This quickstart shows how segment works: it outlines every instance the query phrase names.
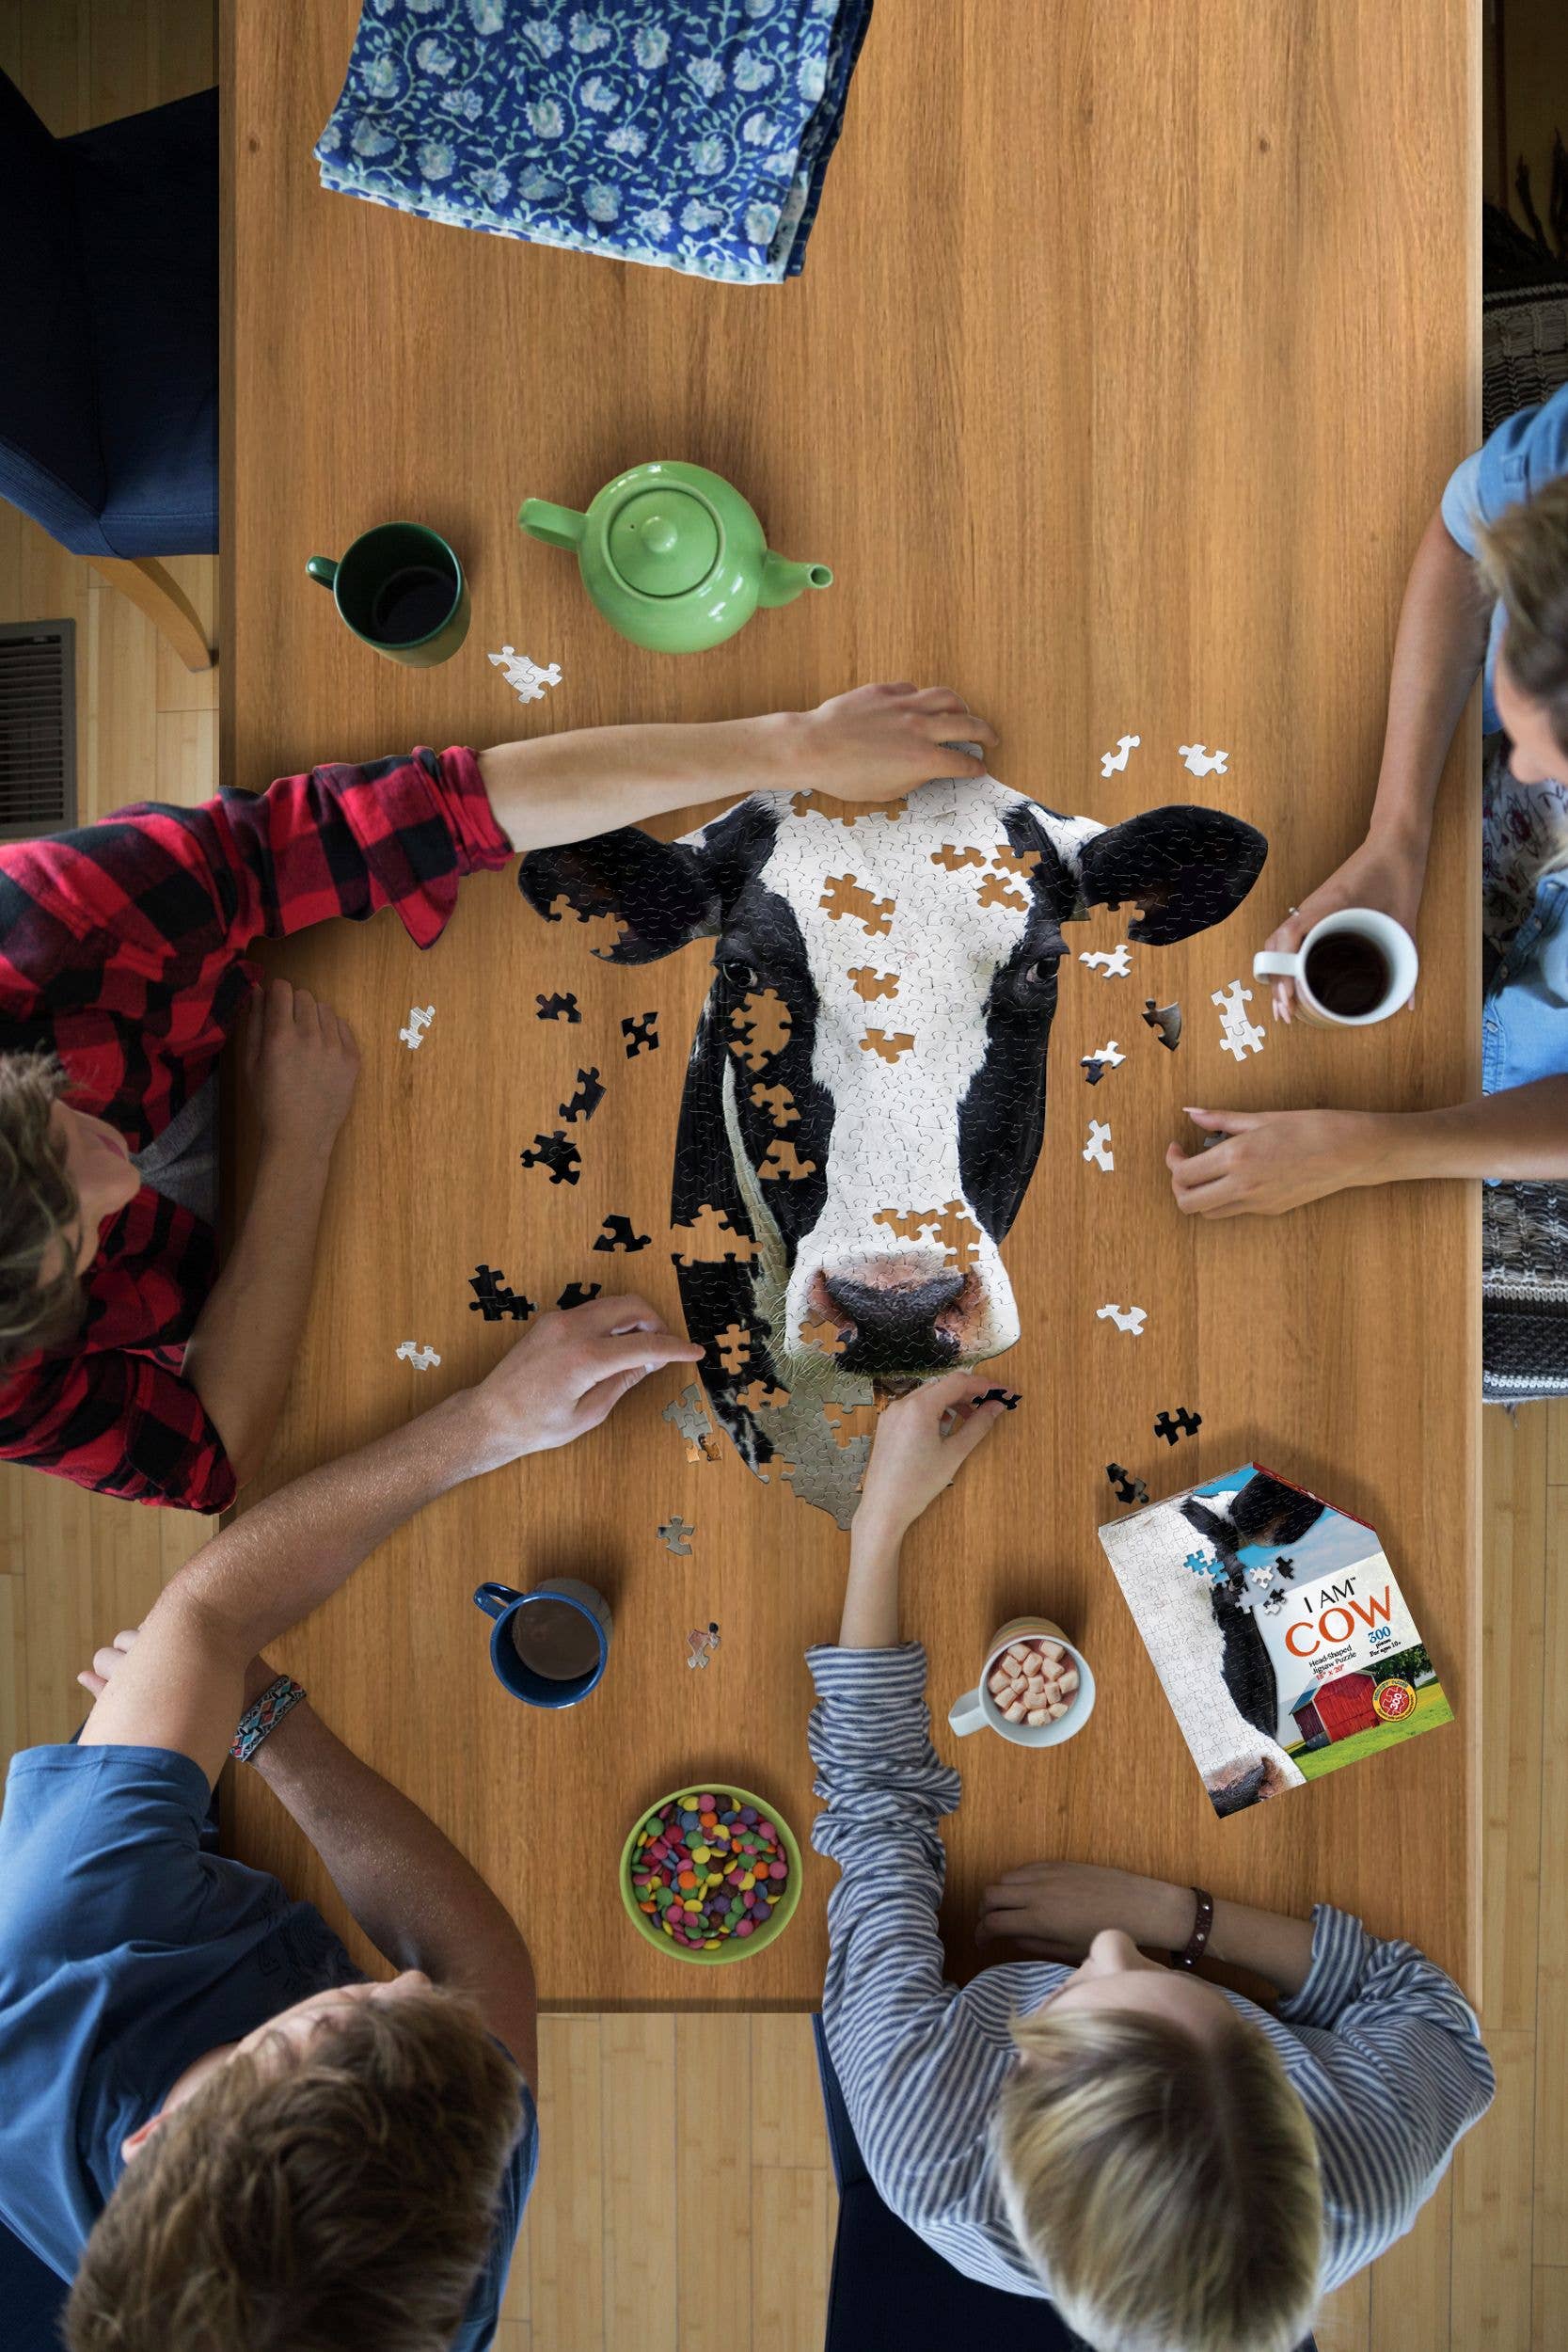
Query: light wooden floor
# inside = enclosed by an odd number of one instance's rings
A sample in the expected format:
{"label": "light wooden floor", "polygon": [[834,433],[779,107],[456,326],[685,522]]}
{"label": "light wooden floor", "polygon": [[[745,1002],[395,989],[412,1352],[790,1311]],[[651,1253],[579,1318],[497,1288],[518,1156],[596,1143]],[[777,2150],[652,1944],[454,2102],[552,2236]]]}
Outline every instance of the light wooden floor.
{"label": "light wooden floor", "polygon": [[[544,2161],[499,2342],[515,2352],[812,2352],[819,2344],[834,2213],[807,2024],[792,2016],[715,2020],[623,2016],[546,2018],[542,2030]],[[1501,2082],[1497,2108],[1468,2142],[1412,2236],[1331,2302],[1317,2330],[1323,2352],[1562,2352],[1568,2345],[1568,1614],[1557,1576],[1568,1572],[1568,1406],[1485,1416],[1487,2026]],[[205,1522],[88,1498],[59,1481],[0,1468],[0,1752],[65,1736],[82,1712],[72,1676],[99,1639],[136,1618],[205,1532]],[[215,784],[215,677],[192,677],[160,651],[149,623],[23,519],[0,504],[0,618],[77,620],[81,807],[87,818],[137,797],[198,800]],[[201,87],[213,77],[211,0],[0,0],[0,65],[61,134]],[[172,565],[207,621],[216,624],[214,564],[192,558]]]}

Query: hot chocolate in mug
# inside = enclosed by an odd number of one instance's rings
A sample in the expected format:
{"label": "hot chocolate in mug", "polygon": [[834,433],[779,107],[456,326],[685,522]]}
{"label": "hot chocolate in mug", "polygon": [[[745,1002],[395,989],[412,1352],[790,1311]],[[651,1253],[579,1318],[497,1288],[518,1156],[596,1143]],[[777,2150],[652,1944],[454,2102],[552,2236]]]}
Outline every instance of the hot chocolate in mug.
{"label": "hot chocolate in mug", "polygon": [[[1075,1735],[1087,1721],[1095,1707],[1095,1678],[1086,1661],[1055,1623],[1039,1615],[1010,1620],[991,1637],[977,1687],[958,1700],[949,1713],[949,1725],[962,1737],[987,1726],[1010,1742],[1031,1748],[1051,1747]],[[1038,1642],[1054,1645],[1062,1654],[1059,1661],[1033,1650],[1030,1656],[1040,1659],[1039,1672],[1053,1679],[1069,1671],[1076,1676],[1076,1685],[1068,1692],[1066,1712],[1045,1723],[1030,1725],[1025,1719],[1007,1720],[1007,1692],[992,1691],[990,1685],[1006,1669],[1013,1679],[1021,1661],[1006,1659],[1010,1647]]]}

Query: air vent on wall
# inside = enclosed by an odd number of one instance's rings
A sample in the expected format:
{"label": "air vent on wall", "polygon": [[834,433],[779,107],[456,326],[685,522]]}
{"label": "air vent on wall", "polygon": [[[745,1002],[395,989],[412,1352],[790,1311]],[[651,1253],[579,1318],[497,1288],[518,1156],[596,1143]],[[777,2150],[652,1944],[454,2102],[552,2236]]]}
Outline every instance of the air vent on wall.
{"label": "air vent on wall", "polygon": [[64,830],[75,824],[74,622],[66,619],[48,623],[0,625],[0,839],[20,839]]}

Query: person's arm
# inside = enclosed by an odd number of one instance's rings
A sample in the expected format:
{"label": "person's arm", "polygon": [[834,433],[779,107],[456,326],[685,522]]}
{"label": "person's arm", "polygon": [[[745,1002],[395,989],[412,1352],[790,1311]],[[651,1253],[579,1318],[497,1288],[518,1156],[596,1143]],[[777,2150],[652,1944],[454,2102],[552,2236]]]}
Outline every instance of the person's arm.
{"label": "person's arm", "polygon": [[1416,1112],[1358,1112],[1329,1110],[1261,1113],[1188,1108],[1195,1125],[1227,1139],[1188,1154],[1173,1142],[1165,1153],[1177,1203],[1186,1214],[1214,1218],[1243,1215],[1276,1215],[1343,1189],[1425,1179],[1560,1180],[1568,1176],[1568,1077],[1553,1076],[1459,1104]]}
{"label": "person's arm", "polygon": [[261,1142],[251,1196],[231,1251],[198,1318],[186,1346],[182,1371],[221,1437],[238,1486],[259,1471],[281,1408],[309,1299],[318,1228],[334,1144],[352,1100],[358,1069],[357,1046],[346,1023],[306,993],[277,978],[249,1009],[245,1060],[247,1078],[259,1094]]}
{"label": "person's arm", "polygon": [[392,1531],[441,1492],[532,1452],[568,1442],[600,1422],[637,1381],[660,1366],[695,1361],[702,1349],[667,1332],[652,1307],[637,1297],[603,1297],[570,1312],[543,1314],[483,1381],[357,1452],[304,1476],[242,1516],[183,1566],[153,1605],[133,1653],[99,1699],[81,1734],[81,1741],[161,1745],[188,1755],[214,1780],[232,1738],[250,1661],[275,1638],[325,1601]]}
{"label": "person's arm", "polygon": [[[1421,898],[1437,790],[1452,738],[1484,660],[1489,615],[1470,554],[1454,540],[1439,510],[1430,519],[1407,579],[1391,668],[1385,739],[1374,801],[1365,841],[1272,933],[1265,944],[1269,949],[1292,952],[1321,917],[1343,906],[1378,907],[1414,932]],[[1293,990],[1288,980],[1275,982],[1274,1001],[1277,1015],[1288,1021]]]}
{"label": "person's arm", "polygon": [[948,747],[956,739],[995,745],[995,732],[951,690],[898,684],[863,687],[832,699],[814,710],[697,723],[629,724],[569,732],[497,745],[479,754],[479,767],[496,820],[519,852],[576,841],[687,807],[765,790],[816,790],[847,802],[893,799],[936,778],[980,775],[985,763]]}
{"label": "person's arm", "polygon": [[[1180,1952],[1187,1946],[1196,1920],[1194,1886],[1093,1865],[1043,1862],[1021,1867],[986,1889],[975,1937],[982,1945],[1006,1941],[1030,1955],[1076,1963],[1084,1959],[1095,1935],[1107,1929],[1118,1929],[1149,1952]],[[1312,1965],[1314,1930],[1309,1921],[1216,1898],[1207,1954],[1267,1980],[1283,1997],[1301,1994]]]}

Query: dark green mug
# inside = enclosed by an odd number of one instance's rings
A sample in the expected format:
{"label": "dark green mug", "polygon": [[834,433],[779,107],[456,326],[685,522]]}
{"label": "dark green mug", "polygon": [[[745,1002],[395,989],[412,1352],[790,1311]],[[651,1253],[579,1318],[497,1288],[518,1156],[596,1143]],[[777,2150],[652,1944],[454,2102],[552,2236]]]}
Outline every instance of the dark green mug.
{"label": "dark green mug", "polygon": [[312,555],[306,566],[310,578],[331,590],[339,615],[354,634],[384,657],[412,666],[433,666],[454,655],[467,636],[470,614],[467,586],[456,554],[436,532],[420,524],[399,521],[374,527],[356,537],[338,561]]}

